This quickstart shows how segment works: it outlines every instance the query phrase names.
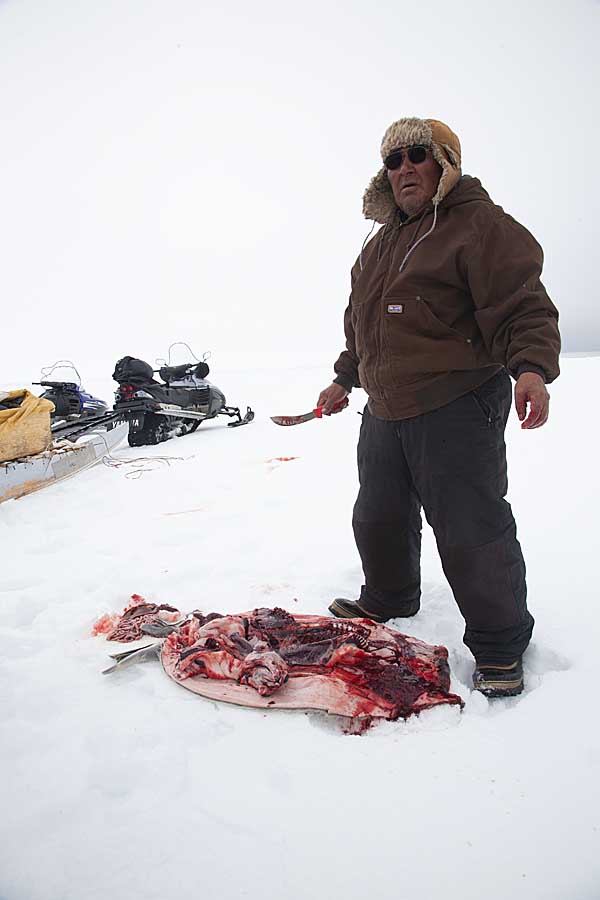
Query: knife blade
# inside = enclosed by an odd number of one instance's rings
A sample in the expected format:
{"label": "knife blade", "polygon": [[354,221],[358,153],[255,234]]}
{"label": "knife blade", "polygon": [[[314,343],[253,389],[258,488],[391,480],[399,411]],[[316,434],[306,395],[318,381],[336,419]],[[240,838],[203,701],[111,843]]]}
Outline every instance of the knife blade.
{"label": "knife blade", "polygon": [[[323,411],[324,406],[319,406],[309,412],[301,415],[289,416],[291,415],[273,416],[270,419],[276,424],[284,426],[290,426],[304,423],[315,418],[322,418],[324,414]],[[338,413],[349,405],[349,401],[347,397],[334,404],[331,413]]]}

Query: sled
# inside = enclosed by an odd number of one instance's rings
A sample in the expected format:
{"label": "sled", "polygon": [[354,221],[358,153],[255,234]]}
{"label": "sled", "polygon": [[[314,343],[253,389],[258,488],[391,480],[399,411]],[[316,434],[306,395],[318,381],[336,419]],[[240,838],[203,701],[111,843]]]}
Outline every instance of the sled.
{"label": "sled", "polygon": [[122,421],[110,424],[105,428],[98,427],[93,431],[83,435],[75,442],[57,441],[50,448],[35,455],[0,463],[0,502],[21,497],[61,481],[89,468],[100,461],[126,438],[128,427],[127,422]]}

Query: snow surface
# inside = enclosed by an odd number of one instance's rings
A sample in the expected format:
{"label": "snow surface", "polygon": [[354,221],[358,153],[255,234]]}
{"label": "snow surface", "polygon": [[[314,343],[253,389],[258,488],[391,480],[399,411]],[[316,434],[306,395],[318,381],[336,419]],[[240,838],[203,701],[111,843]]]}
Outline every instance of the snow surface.
{"label": "snow surface", "polygon": [[[212,373],[230,402],[254,406],[257,420],[248,427],[230,431],[222,422],[206,422],[196,433],[152,448],[118,449],[119,467],[101,465],[57,486],[0,506],[0,537],[3,553],[0,605],[1,789],[0,900],[104,900],[110,898],[344,898],[494,900],[587,900],[600,897],[600,732],[596,686],[599,670],[597,476],[598,415],[593,387],[600,376],[600,359],[563,359],[563,375],[552,387],[551,421],[540,431],[521,433],[514,412],[508,429],[510,493],[528,566],[530,605],[537,620],[534,641],[524,660],[528,687],[521,697],[493,703],[468,688],[473,662],[461,641],[462,623],[438,561],[431,532],[425,527],[423,605],[417,618],[393,622],[408,634],[449,647],[454,689],[465,699],[465,709],[437,708],[405,722],[382,723],[363,736],[344,736],[336,719],[323,714],[255,711],[206,701],[171,682],[153,660],[103,677],[108,658],[105,639],[91,637],[92,624],[102,613],[120,611],[133,593],[186,610],[233,612],[264,605],[323,615],[332,596],[357,596],[362,576],[349,522],[356,488],[355,447],[364,395],[354,391],[348,411],[294,428],[277,428],[268,415],[307,411],[331,377],[328,368],[261,369]],[[86,387],[109,400],[113,385],[99,380]]]}

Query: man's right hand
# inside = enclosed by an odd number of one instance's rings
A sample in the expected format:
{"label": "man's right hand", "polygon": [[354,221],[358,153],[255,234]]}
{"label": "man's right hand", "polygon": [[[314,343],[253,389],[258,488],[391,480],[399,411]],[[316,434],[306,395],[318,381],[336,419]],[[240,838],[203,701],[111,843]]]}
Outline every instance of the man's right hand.
{"label": "man's right hand", "polygon": [[331,414],[334,405],[348,396],[349,392],[339,384],[333,383],[320,393],[317,403],[317,406],[322,407],[325,415]]}

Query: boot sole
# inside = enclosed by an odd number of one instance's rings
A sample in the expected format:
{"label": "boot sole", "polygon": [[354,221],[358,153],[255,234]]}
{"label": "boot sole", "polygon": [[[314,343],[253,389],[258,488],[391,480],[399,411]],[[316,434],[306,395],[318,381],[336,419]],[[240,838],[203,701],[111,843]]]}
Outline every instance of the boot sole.
{"label": "boot sole", "polygon": [[512,682],[507,682],[503,681],[499,682],[485,682],[479,685],[474,685],[474,690],[479,692],[490,698],[496,698],[516,696],[522,693],[524,687],[523,680],[519,679]]}

